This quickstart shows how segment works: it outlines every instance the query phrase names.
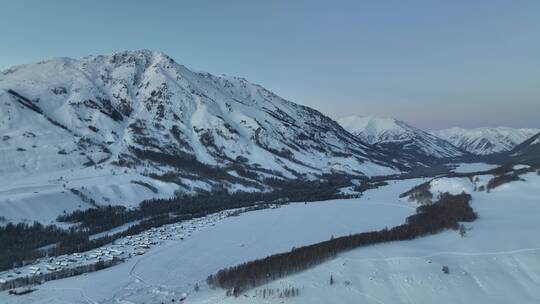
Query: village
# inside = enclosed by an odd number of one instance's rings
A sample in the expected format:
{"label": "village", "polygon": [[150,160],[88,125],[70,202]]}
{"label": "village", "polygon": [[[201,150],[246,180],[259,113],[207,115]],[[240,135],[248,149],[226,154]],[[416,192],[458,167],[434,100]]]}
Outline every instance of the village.
{"label": "village", "polygon": [[141,233],[120,238],[105,246],[88,251],[52,257],[41,258],[27,265],[0,272],[0,290],[25,287],[23,292],[29,290],[32,285],[38,284],[48,281],[63,278],[110,267],[129,259],[146,254],[150,249],[168,242],[179,242],[188,238],[194,233],[210,226],[214,226],[216,222],[231,216],[236,216],[243,212],[249,211],[251,209],[242,208],[222,211],[202,217],[150,229]]}

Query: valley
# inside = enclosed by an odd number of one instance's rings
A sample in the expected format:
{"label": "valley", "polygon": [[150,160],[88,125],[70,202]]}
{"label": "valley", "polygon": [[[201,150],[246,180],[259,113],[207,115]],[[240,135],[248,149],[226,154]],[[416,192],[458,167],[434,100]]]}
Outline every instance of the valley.
{"label": "valley", "polygon": [[[248,212],[236,217],[223,217],[227,212],[191,222],[184,222],[162,227],[165,235],[170,235],[169,239],[150,238],[160,243],[152,245],[140,256],[135,254],[120,265],[93,273],[45,283],[25,299],[33,301],[56,299],[60,301],[75,300],[69,292],[66,299],[62,297],[63,291],[78,286],[83,289],[85,294],[98,302],[118,297],[122,299],[141,299],[154,296],[146,293],[155,288],[164,288],[164,293],[171,293],[170,299],[179,297],[184,292],[191,293],[195,284],[204,286],[206,277],[221,268],[299,246],[360,231],[375,230],[400,224],[405,217],[413,213],[415,208],[414,204],[400,202],[398,195],[419,181],[412,180],[393,183],[382,191],[375,190],[370,195],[360,199],[340,200],[310,203],[292,203],[279,208]],[[114,242],[118,245],[105,247],[122,251],[123,257],[133,252],[124,243],[129,239],[133,240],[147,234],[143,234]],[[111,282],[106,289],[94,289],[100,280]],[[18,299],[3,292],[6,301],[17,301]],[[83,256],[95,255],[93,251]],[[180,230],[178,226],[186,227]],[[300,220],[303,224],[298,226]]]}
{"label": "valley", "polygon": [[[393,118],[350,116],[337,121],[316,110],[287,100],[244,78],[194,71],[163,53],[145,49],[79,58],[56,58],[10,68],[0,73],[0,193],[0,303],[38,303],[201,303],[357,303],[359,299],[368,303],[450,303],[509,301],[518,294],[519,303],[533,303],[539,300],[537,221],[540,152],[539,130],[501,127],[477,129],[424,130]],[[311,259],[295,270],[284,257],[276,270],[244,274],[242,286],[217,281],[217,274],[268,258],[291,256],[303,249]],[[320,258],[308,254],[319,245],[329,250]]]}
{"label": "valley", "polygon": [[[168,225],[124,239],[116,240],[113,245],[75,256],[87,257],[105,251],[104,258],[117,250],[124,256],[131,255],[123,263],[104,270],[36,285],[36,291],[24,296],[13,296],[1,291],[0,298],[7,303],[155,303],[183,299],[187,303],[280,303],[285,299],[278,294],[288,288],[298,288],[299,294],[284,301],[288,303],[323,303],[338,299],[343,303],[354,303],[360,298],[369,303],[408,303],[401,299],[416,298],[428,302],[436,298],[444,304],[466,301],[453,291],[466,289],[469,295],[481,302],[497,299],[509,299],[502,286],[514,292],[520,290],[520,303],[535,302],[540,296],[534,289],[540,283],[534,274],[540,266],[538,259],[540,244],[536,240],[537,223],[536,219],[539,177],[535,170],[519,173],[522,180],[504,184],[488,192],[474,190],[488,184],[493,175],[473,175],[472,181],[467,178],[412,179],[388,181],[388,185],[366,191],[360,198],[306,203],[300,202],[229,216],[230,210],[199,219]],[[224,290],[209,288],[205,283],[206,277],[220,269],[300,246],[354,233],[376,230],[401,224],[406,217],[414,213],[418,203],[400,195],[424,181],[429,181],[431,191],[435,194],[444,192],[457,193],[464,191],[472,195],[472,206],[479,216],[478,220],[465,224],[466,230],[463,236],[452,230],[413,240],[368,246],[340,254],[336,258],[313,268],[244,292],[246,296],[226,297]],[[150,245],[141,256],[130,250],[138,243],[144,245],[146,241]],[[276,292],[263,298],[262,292],[272,289]],[[450,274],[440,272],[443,266],[449,266]],[[328,282],[330,275],[335,280],[331,286]]]}

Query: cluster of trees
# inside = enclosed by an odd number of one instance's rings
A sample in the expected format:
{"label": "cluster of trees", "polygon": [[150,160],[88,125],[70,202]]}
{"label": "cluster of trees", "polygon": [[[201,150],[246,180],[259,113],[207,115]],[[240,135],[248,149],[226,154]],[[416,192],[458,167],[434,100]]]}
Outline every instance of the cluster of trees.
{"label": "cluster of trees", "polygon": [[129,181],[134,184],[137,184],[144,187],[148,189],[154,193],[156,194],[158,193],[158,189],[152,185],[148,183],[142,181],[134,180]]}
{"label": "cluster of trees", "polygon": [[478,217],[469,204],[471,196],[467,194],[453,195],[446,193],[441,196],[440,200],[431,205],[425,205],[418,207],[415,214],[407,218],[406,223],[391,229],[384,229],[379,231],[367,232],[336,238],[319,243],[293,249],[289,252],[274,255],[221,270],[207,278],[207,284],[227,289],[230,294],[237,295],[245,290],[288,275],[297,272],[310,268],[336,256],[338,253],[363,246],[384,242],[403,240],[409,240],[424,235],[437,233],[445,229],[458,229],[460,221],[472,221]]}
{"label": "cluster of trees", "polygon": [[0,271],[16,267],[23,266],[32,261],[38,258],[49,256],[56,256],[86,251],[100,247],[110,243],[119,238],[140,233],[154,227],[158,227],[191,218],[189,217],[172,216],[165,214],[152,217],[142,220],[137,224],[130,227],[126,230],[115,234],[94,239],[90,239],[90,235],[96,232],[84,229],[72,228],[68,230],[61,229],[53,225],[49,225],[45,226],[38,223],[31,225],[21,223],[16,225],[10,223],[4,227],[0,227],[0,265]]}
{"label": "cluster of trees", "polygon": [[2,270],[23,265],[25,260],[31,260],[41,256],[40,252],[36,249],[47,245],[56,243],[68,237],[70,232],[64,230],[52,225],[45,226],[37,222],[31,225],[24,223],[15,224],[9,223],[4,226],[0,226],[0,270]]}
{"label": "cluster of trees", "polygon": [[376,181],[362,180],[360,184],[353,187],[353,189],[354,191],[362,193],[368,190],[372,189],[376,189],[376,188],[388,185],[389,184],[385,181]]}
{"label": "cluster of trees", "polygon": [[123,206],[108,206],[103,206],[105,207],[92,208],[84,210],[77,210],[72,213],[62,215],[57,218],[57,221],[61,222],[76,223],[80,223],[85,232],[96,233],[108,230],[135,220],[140,219],[139,213],[135,210],[130,210]]}
{"label": "cluster of trees", "polygon": [[[290,286],[292,287],[287,287],[283,289],[277,288],[275,289],[271,288],[267,288],[259,289],[255,291],[255,296],[258,297],[265,299],[274,297],[285,298],[295,297],[299,295],[300,291],[299,288],[294,287]],[[231,294],[228,295],[238,296],[240,294],[234,294],[233,295],[231,290]]]}
{"label": "cluster of trees", "polygon": [[507,183],[521,180],[521,179],[518,174],[508,173],[510,174],[498,175],[489,180],[487,184],[487,189],[488,191],[495,188]]}

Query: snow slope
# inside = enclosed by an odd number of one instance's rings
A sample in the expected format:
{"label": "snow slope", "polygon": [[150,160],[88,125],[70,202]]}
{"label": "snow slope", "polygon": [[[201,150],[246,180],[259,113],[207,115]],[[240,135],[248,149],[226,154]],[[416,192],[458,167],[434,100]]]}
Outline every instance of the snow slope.
{"label": "snow slope", "polygon": [[[89,56],[81,59],[57,58],[32,64],[17,66],[0,72],[0,175],[8,182],[0,186],[0,212],[15,220],[43,220],[51,217],[33,217],[24,212],[18,215],[18,209],[29,210],[40,204],[55,203],[54,211],[85,207],[91,198],[98,204],[120,204],[135,205],[143,198],[155,196],[170,196],[175,190],[191,193],[223,186],[231,190],[260,191],[268,190],[261,180],[269,176],[283,178],[313,178],[324,173],[341,172],[357,175],[383,175],[397,173],[408,168],[402,162],[364,143],[341,128],[337,123],[315,110],[287,101],[260,86],[241,78],[194,72],[160,52],[141,50],[116,53],[109,56]],[[76,199],[67,190],[71,187],[83,193],[82,183],[63,186],[64,180],[85,179],[88,199]],[[131,179],[141,180],[157,189],[157,193],[133,183]]]}
{"label": "snow slope", "polygon": [[540,129],[524,128],[517,128],[501,127],[487,128],[465,129],[456,127],[452,128],[430,132],[433,134],[448,141],[457,147],[474,154],[481,155],[486,155],[496,153],[509,151],[530,137],[540,132]]}
{"label": "snow slope", "polygon": [[464,153],[454,146],[446,141],[424,131],[407,124],[405,122],[390,118],[383,118],[368,116],[364,117],[356,116],[350,116],[338,120],[342,127],[363,141],[380,147],[384,147],[393,150],[398,151],[403,154],[412,154],[417,155],[420,160],[427,157],[436,158],[443,158],[464,156]]}
{"label": "snow slope", "polygon": [[[396,242],[362,248],[345,253],[333,260],[306,271],[268,284],[260,288],[280,288],[295,287],[300,289],[300,296],[291,298],[268,297],[264,299],[253,290],[237,298],[225,297],[222,290],[194,294],[189,303],[314,303],[455,303],[540,303],[540,241],[537,236],[540,226],[537,215],[540,210],[538,195],[540,191],[540,176],[532,173],[524,176],[525,182],[515,182],[503,185],[490,192],[473,192],[472,206],[480,216],[475,222],[466,224],[467,230],[465,237],[461,237],[456,231],[447,231],[439,234],[410,241]],[[451,183],[445,182],[449,189],[471,189],[469,179],[457,179]],[[444,265],[449,267],[449,274],[444,274],[441,270]],[[329,284],[330,274],[334,279],[334,285]]]}
{"label": "snow slope", "polygon": [[515,148],[508,152],[509,157],[515,162],[536,163],[540,163],[540,133],[538,133],[517,146]]}

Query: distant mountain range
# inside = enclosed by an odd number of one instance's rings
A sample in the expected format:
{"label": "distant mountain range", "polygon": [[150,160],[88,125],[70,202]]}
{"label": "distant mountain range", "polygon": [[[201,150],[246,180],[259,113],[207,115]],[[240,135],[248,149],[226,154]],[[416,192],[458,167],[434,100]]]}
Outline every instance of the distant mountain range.
{"label": "distant mountain range", "polygon": [[445,158],[452,158],[461,157],[468,154],[450,143],[427,132],[412,126],[402,121],[390,118],[350,116],[338,120],[342,127],[361,140],[386,151],[399,151],[399,154],[404,155],[415,160],[418,164],[427,163]]}
{"label": "distant mountain range", "polygon": [[465,129],[458,127],[430,132],[434,135],[446,140],[455,146],[476,155],[487,155],[495,153],[499,153],[509,151],[532,136],[540,132],[540,129],[524,128],[495,127],[491,128],[485,128]]}
{"label": "distant mountain range", "polygon": [[441,159],[446,158],[457,158],[469,155],[484,156],[508,153],[533,136],[540,133],[540,129],[499,127],[470,129],[454,128],[428,132],[412,126],[402,121],[391,118],[385,118],[369,116],[351,116],[337,120],[343,127],[364,142],[383,148],[398,150],[405,154],[415,154],[419,157],[423,156]]}

